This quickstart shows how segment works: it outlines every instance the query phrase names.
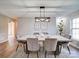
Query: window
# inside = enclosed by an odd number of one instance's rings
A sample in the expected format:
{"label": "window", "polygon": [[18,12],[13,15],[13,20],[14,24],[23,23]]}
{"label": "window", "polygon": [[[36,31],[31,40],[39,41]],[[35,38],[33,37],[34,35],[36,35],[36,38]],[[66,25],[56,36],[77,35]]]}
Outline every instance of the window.
{"label": "window", "polygon": [[73,19],[72,22],[72,26],[71,30],[72,38],[74,38],[78,40],[79,38],[79,18],[75,18],[77,19]]}

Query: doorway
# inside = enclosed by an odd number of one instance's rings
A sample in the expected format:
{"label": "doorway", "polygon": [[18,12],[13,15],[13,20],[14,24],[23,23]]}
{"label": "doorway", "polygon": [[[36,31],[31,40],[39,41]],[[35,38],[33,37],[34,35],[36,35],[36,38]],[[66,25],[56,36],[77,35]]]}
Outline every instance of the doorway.
{"label": "doorway", "polygon": [[14,28],[15,28],[14,25],[15,25],[13,21],[12,21],[8,23],[8,37],[10,37],[14,38],[14,31],[15,33]]}
{"label": "doorway", "polygon": [[11,19],[8,23],[8,40],[9,44],[11,47],[14,46],[15,40],[14,41],[15,37],[15,22],[12,20]]}

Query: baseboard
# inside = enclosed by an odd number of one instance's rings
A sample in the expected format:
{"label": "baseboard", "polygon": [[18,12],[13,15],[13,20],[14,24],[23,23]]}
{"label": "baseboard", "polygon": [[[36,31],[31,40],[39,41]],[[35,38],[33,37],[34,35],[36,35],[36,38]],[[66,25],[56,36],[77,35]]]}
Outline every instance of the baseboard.
{"label": "baseboard", "polygon": [[9,41],[7,40],[2,40],[4,41],[0,41],[0,43],[3,43]]}
{"label": "baseboard", "polygon": [[79,49],[79,47],[72,43],[69,45],[77,49],[78,51]]}

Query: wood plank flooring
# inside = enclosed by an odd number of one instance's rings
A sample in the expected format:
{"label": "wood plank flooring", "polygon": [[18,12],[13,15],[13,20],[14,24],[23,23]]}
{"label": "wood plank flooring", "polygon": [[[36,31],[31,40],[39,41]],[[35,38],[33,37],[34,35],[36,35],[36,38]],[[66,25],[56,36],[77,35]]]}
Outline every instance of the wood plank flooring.
{"label": "wood plank flooring", "polygon": [[[10,42],[3,42],[5,43],[0,43],[0,58],[5,58],[11,55],[11,53],[13,53],[15,51],[16,47],[16,43],[14,43],[14,45],[11,46],[9,43]],[[13,43],[12,43],[12,44],[13,44]]]}

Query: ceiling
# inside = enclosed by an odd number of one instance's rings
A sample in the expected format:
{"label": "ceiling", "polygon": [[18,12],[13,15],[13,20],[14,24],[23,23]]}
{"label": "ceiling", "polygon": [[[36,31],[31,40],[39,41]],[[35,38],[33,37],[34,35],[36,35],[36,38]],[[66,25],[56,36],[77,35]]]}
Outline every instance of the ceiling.
{"label": "ceiling", "polygon": [[78,10],[79,10],[79,0],[0,0],[0,13],[1,13],[9,17],[15,17],[13,16],[22,17],[36,17],[40,16],[40,6],[45,6],[46,7],[45,10],[46,11],[45,15],[47,16],[54,17],[58,17],[67,15]]}

